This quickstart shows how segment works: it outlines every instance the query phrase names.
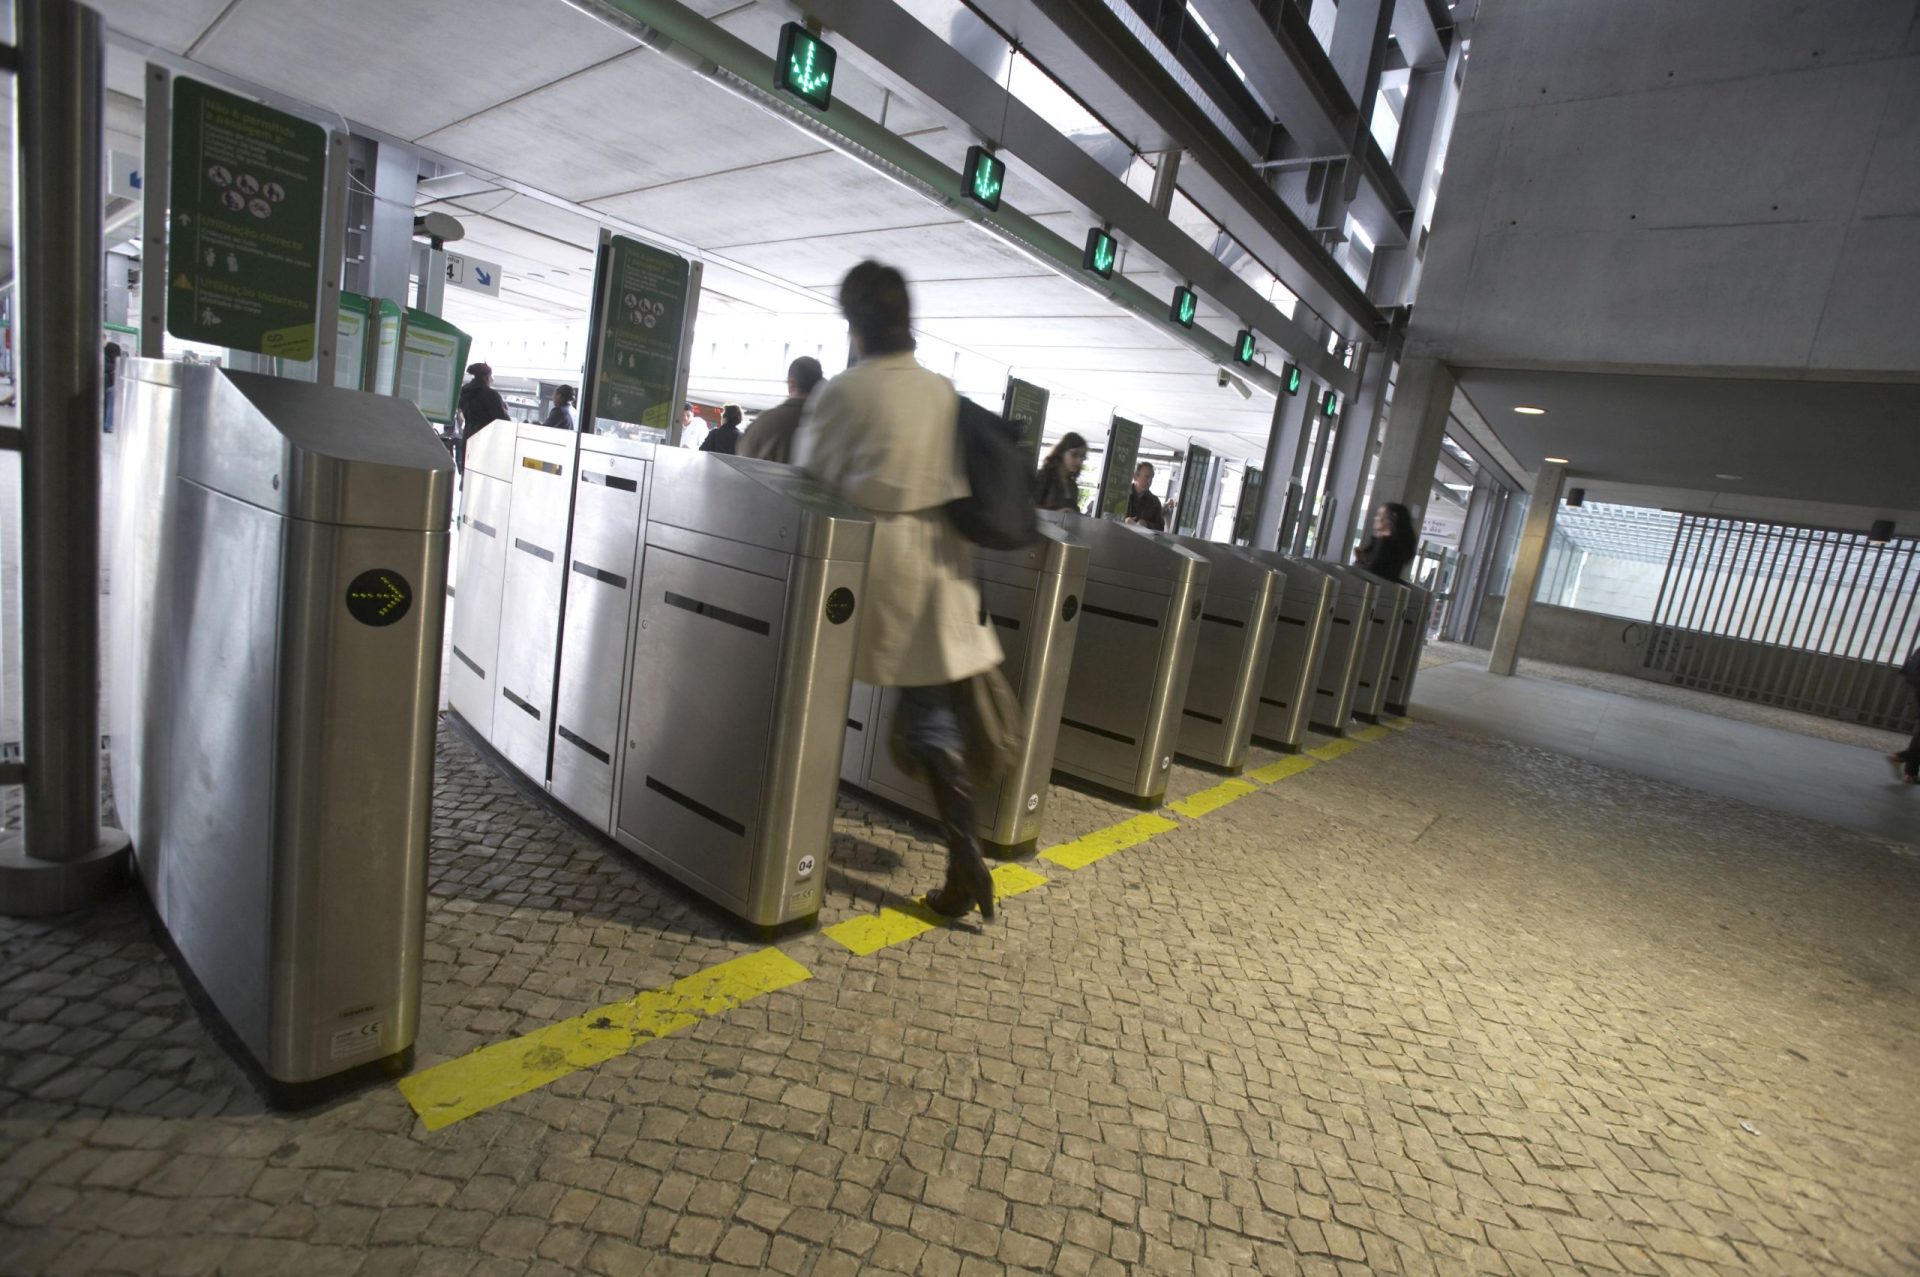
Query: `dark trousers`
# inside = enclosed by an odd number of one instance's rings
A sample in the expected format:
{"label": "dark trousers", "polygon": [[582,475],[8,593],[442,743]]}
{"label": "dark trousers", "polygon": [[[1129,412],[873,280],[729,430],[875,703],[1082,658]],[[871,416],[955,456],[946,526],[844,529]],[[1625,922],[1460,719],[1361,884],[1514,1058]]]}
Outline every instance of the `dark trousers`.
{"label": "dark trousers", "polygon": [[899,710],[896,725],[901,752],[924,767],[931,759],[941,755],[964,756],[964,741],[955,700],[958,683],[901,688]]}
{"label": "dark trousers", "polygon": [[[1910,777],[1920,776],[1920,721],[1917,721],[1914,735],[1907,748],[1897,755],[1904,763],[1905,774]],[[1916,712],[1920,715],[1920,685],[1910,687],[1916,700]]]}

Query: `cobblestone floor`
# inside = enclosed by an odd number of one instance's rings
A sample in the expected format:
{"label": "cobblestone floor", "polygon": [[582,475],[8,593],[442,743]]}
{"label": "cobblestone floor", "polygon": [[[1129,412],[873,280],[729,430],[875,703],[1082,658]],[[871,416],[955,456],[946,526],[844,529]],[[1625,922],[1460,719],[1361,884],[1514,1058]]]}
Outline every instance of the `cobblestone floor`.
{"label": "cobblestone floor", "polygon": [[[780,942],[813,978],[432,1133],[389,1085],[305,1115],[269,1114],[195,1017],[133,900],[72,921],[0,921],[0,1271],[174,1273],[1182,1273],[1907,1272],[1920,1270],[1920,1119],[1911,1064],[1920,1048],[1920,859],[1907,850],[1522,747],[1420,727],[1376,741],[1073,874],[1042,863],[1049,885],[1005,903],[994,925],[943,929],[861,958],[814,932]],[[757,945],[692,899],[536,806],[449,734],[442,741],[419,1063],[429,1065],[688,974]],[[939,853],[907,820],[848,798],[838,820],[824,923],[918,893],[937,879]],[[1056,789],[1053,842],[1133,815],[1117,803]],[[1218,779],[1181,768],[1174,798]]]}

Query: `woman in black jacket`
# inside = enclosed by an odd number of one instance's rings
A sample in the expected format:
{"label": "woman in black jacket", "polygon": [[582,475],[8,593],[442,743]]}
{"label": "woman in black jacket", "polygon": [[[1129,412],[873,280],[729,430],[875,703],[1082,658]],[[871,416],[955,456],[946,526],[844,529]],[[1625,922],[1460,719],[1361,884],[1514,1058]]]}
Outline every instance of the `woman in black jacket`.
{"label": "woman in black jacket", "polygon": [[458,407],[462,421],[455,450],[456,468],[463,472],[466,443],[473,434],[493,421],[507,419],[509,415],[502,397],[492,387],[493,370],[485,362],[477,362],[467,367],[469,378],[458,395]]}
{"label": "woman in black jacket", "polygon": [[1403,582],[1406,568],[1416,556],[1418,544],[1409,509],[1404,504],[1384,503],[1374,510],[1370,535],[1362,542],[1355,554],[1356,564],[1367,571],[1391,581]]}
{"label": "woman in black jacket", "polygon": [[1069,432],[1056,445],[1042,464],[1036,477],[1034,493],[1034,506],[1040,510],[1079,510],[1078,477],[1084,465],[1087,452],[1087,441],[1077,433]]}

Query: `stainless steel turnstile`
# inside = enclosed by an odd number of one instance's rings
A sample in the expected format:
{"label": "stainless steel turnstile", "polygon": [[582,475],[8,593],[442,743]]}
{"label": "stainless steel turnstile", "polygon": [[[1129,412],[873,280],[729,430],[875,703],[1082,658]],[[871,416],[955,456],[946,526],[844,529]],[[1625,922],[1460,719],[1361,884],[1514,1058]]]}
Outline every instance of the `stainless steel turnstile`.
{"label": "stainless steel turnstile", "polygon": [[[1071,529],[1045,524],[1034,546],[1012,551],[978,550],[976,562],[983,603],[982,624],[993,624],[1006,657],[1002,669],[1021,704],[1022,753],[995,792],[978,796],[979,834],[990,850],[1002,855],[1022,855],[1034,849],[1040,833],[1087,578],[1089,550]],[[841,775],[845,782],[925,815],[937,815],[927,782],[895,757],[891,739],[899,692],[856,682],[849,712]]]}
{"label": "stainless steel turnstile", "polygon": [[817,914],[836,800],[859,617],[873,530],[872,519],[789,466],[665,447],[656,454],[644,539],[624,736],[619,748],[612,834],[620,843],[756,925],[771,926]]}
{"label": "stainless steel turnstile", "polygon": [[193,364],[127,359],[121,363],[120,454],[109,635],[113,786],[145,886],[178,955],[275,1090],[292,1100],[309,1084],[331,1084],[406,1066],[417,1030],[452,464],[427,423],[408,401]]}
{"label": "stainless steel turnstile", "polygon": [[1165,794],[1187,691],[1209,573],[1209,562],[1166,535],[1069,513],[1047,513],[1042,521],[1071,531],[1091,549],[1086,594],[1054,761],[1054,770],[1122,792],[1143,805],[1156,805]]}
{"label": "stainless steel turnstile", "polygon": [[1173,540],[1209,561],[1209,576],[1178,740],[1180,755],[1236,773],[1242,769],[1254,727],[1255,713],[1270,664],[1279,606],[1287,580],[1275,563],[1264,562],[1235,546],[1179,535]]}
{"label": "stainless steel turnstile", "polygon": [[1374,585],[1375,595],[1359,666],[1356,671],[1353,716],[1369,723],[1377,723],[1385,704],[1394,650],[1400,638],[1403,616],[1412,601],[1407,585],[1355,569],[1348,569],[1366,577]]}
{"label": "stainless steel turnstile", "polygon": [[1371,578],[1356,570],[1329,563],[1289,558],[1289,574],[1297,567],[1330,577],[1336,594],[1327,632],[1327,650],[1315,683],[1309,722],[1314,729],[1336,736],[1344,734],[1351,715],[1367,630],[1375,607],[1375,588]]}
{"label": "stainless steel turnstile", "polygon": [[502,577],[490,743],[522,772],[542,785],[547,781],[554,683],[561,623],[561,608],[571,492],[574,484],[574,432],[503,421],[484,428],[478,437],[512,428],[510,500],[502,542]]}
{"label": "stainless steel turnstile", "polygon": [[1388,688],[1384,707],[1387,712],[1403,716],[1408,712],[1414,682],[1426,641],[1433,603],[1432,593],[1418,586],[1408,586],[1412,598],[1403,613],[1399,639],[1396,644],[1388,678]]}
{"label": "stainless steel turnstile", "polygon": [[1256,740],[1290,753],[1299,751],[1310,717],[1316,687],[1331,644],[1330,633],[1339,586],[1334,577],[1271,551],[1250,551],[1256,558],[1284,570],[1287,578],[1273,637],[1266,678],[1257,698],[1253,734]]}

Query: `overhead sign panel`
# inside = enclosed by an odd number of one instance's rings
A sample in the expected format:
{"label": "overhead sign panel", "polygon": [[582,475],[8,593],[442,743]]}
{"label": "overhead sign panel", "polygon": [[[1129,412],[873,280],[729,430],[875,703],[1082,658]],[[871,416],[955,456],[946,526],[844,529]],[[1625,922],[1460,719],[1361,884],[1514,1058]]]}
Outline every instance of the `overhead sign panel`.
{"label": "overhead sign panel", "polygon": [[1184,286],[1177,286],[1174,292],[1170,312],[1170,319],[1184,328],[1192,329],[1197,311],[1197,296],[1191,289]]}
{"label": "overhead sign panel", "polygon": [[1128,498],[1143,431],[1139,424],[1114,416],[1112,420],[1107,441],[1097,508],[1101,515],[1124,519],[1126,515]]}
{"label": "overhead sign panel", "polygon": [[810,32],[800,23],[789,22],[782,27],[776,62],[777,74],[775,87],[794,96],[823,111],[830,106],[837,52]]}
{"label": "overhead sign panel", "polygon": [[1254,335],[1251,331],[1242,329],[1237,333],[1234,355],[1237,362],[1244,365],[1250,365],[1254,362],[1257,349]]}
{"label": "overhead sign panel", "polygon": [[311,122],[184,77],[174,79],[171,146],[172,200],[167,262],[167,331],[180,338],[297,361],[315,357],[328,138],[325,130]]}
{"label": "overhead sign panel", "polygon": [[451,285],[495,297],[500,295],[501,267],[496,263],[488,262],[462,254],[448,252],[444,254],[446,266],[446,282]]}
{"label": "overhead sign panel", "polygon": [[1104,278],[1112,278],[1117,256],[1117,245],[1114,237],[1101,227],[1089,228],[1083,252],[1083,269]]}
{"label": "overhead sign panel", "polygon": [[1289,362],[1284,366],[1283,377],[1286,392],[1291,395],[1297,395],[1302,385],[1302,375],[1298,366]]}
{"label": "overhead sign panel", "polygon": [[678,374],[691,267],[686,259],[636,240],[616,235],[609,238],[603,264],[607,274],[597,290],[599,299],[596,383],[590,405],[595,418],[669,432],[677,418],[672,401]]}
{"label": "overhead sign panel", "polygon": [[1000,206],[1006,171],[1006,164],[984,147],[976,145],[968,150],[963,173],[963,195],[990,210],[997,210]]}

